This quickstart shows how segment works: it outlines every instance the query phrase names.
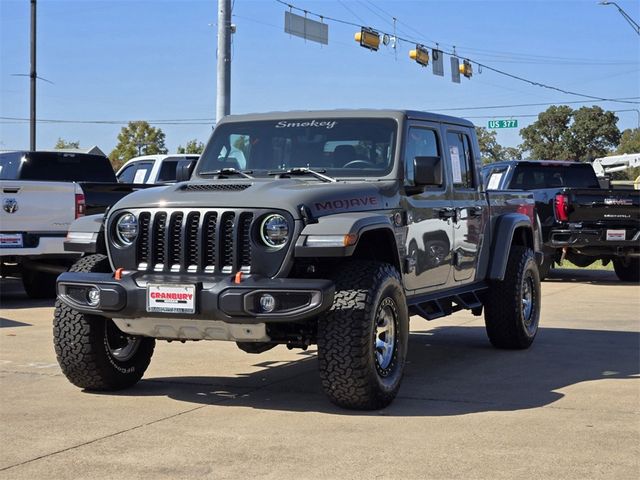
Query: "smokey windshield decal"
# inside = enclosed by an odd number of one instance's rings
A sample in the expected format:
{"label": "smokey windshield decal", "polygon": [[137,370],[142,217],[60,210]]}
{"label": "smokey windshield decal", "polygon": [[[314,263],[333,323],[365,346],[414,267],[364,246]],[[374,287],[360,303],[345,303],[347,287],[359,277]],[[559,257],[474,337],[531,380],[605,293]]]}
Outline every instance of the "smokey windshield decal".
{"label": "smokey windshield decal", "polygon": [[291,121],[283,120],[278,122],[275,126],[275,128],[293,128],[310,127],[331,129],[335,127],[338,122],[336,121],[320,121],[313,119],[315,120],[301,121]]}

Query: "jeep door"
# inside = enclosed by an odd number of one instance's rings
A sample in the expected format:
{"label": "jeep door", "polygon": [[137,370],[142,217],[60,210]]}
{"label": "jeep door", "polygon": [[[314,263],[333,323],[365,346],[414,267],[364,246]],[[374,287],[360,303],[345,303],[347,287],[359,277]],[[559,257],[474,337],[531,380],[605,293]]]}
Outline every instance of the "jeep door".
{"label": "jeep door", "polygon": [[453,207],[455,212],[453,234],[454,238],[452,263],[454,280],[458,282],[466,283],[475,279],[478,258],[484,235],[484,229],[488,216],[488,204],[483,193],[482,180],[479,176],[476,165],[479,161],[479,151],[475,148],[473,141],[474,136],[470,128],[459,126],[447,125],[442,127],[445,132],[447,162],[451,166],[452,182]]}
{"label": "jeep door", "polygon": [[440,128],[437,123],[414,121],[408,123],[405,135],[403,158],[405,168],[403,206],[407,216],[407,235],[406,242],[407,268],[404,274],[404,281],[406,289],[417,291],[448,283],[452,264],[453,222],[447,214],[453,211],[448,184],[446,180],[447,176],[443,174],[443,184],[438,186],[420,187],[415,185],[413,157],[420,156],[440,157],[445,164],[443,145]]}

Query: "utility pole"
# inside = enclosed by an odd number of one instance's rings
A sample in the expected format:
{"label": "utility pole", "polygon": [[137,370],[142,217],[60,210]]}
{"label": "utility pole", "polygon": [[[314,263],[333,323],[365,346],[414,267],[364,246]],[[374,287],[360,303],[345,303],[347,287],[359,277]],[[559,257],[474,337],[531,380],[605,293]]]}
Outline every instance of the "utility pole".
{"label": "utility pole", "polygon": [[217,64],[217,91],[216,114],[216,121],[219,122],[222,118],[230,113],[230,104],[231,84],[230,80],[231,72],[231,37],[232,33],[231,16],[231,0],[218,0],[218,41]]}
{"label": "utility pole", "polygon": [[37,78],[36,65],[36,0],[31,0],[31,25],[30,56],[30,139],[30,151],[36,151],[36,82]]}

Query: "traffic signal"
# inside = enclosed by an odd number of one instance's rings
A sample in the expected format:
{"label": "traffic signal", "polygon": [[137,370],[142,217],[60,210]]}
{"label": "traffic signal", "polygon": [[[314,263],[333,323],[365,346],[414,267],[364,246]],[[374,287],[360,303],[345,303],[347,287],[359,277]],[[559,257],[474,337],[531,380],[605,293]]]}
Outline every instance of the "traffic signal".
{"label": "traffic signal", "polygon": [[428,66],[429,60],[429,56],[428,49],[421,45],[416,45],[416,48],[414,50],[410,50],[409,55],[410,58],[420,65],[424,67]]}
{"label": "traffic signal", "polygon": [[459,72],[467,78],[471,78],[473,74],[473,71],[471,63],[469,60],[464,60],[462,64],[460,65],[459,66]]}
{"label": "traffic signal", "polygon": [[380,34],[376,31],[370,28],[362,27],[361,31],[356,33],[354,37],[355,41],[359,42],[362,47],[367,48],[373,51],[377,51],[379,47],[380,43]]}

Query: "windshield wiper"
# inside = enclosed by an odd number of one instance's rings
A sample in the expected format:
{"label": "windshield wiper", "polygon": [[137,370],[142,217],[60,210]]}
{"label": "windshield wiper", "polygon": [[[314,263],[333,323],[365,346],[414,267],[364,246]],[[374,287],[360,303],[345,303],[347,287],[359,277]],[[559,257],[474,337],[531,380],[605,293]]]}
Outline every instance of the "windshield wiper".
{"label": "windshield wiper", "polygon": [[243,171],[237,170],[234,168],[229,167],[227,168],[223,168],[219,170],[211,171],[200,172],[197,174],[201,176],[210,175],[214,175],[218,176],[218,179],[222,179],[227,178],[232,175],[238,175],[244,178],[253,179],[251,178],[255,178],[250,175],[254,172],[251,170]]}
{"label": "windshield wiper", "polygon": [[288,178],[292,176],[296,176],[311,175],[323,181],[332,183],[337,181],[335,178],[325,175],[326,170],[319,170],[319,171],[304,167],[295,167],[287,170],[274,171],[268,172],[268,175],[278,176],[278,178]]}

